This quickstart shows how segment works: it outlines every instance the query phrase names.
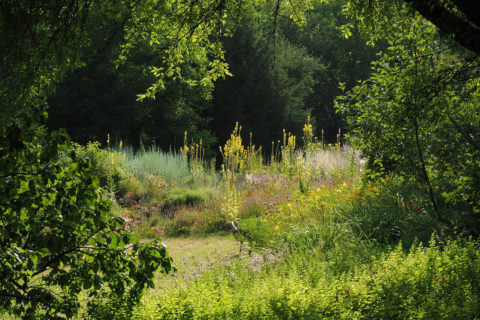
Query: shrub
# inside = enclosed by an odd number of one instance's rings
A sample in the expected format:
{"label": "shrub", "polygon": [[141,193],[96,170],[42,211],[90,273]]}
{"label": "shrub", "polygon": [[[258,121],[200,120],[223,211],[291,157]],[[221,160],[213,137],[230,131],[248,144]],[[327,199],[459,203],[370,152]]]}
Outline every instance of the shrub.
{"label": "shrub", "polygon": [[103,149],[102,150],[99,142],[90,142],[85,146],[75,143],[71,143],[71,149],[76,158],[84,160],[90,159],[92,165],[94,174],[100,179],[100,185],[108,187],[110,192],[117,188],[119,182],[126,174],[126,167],[123,155],[121,153],[109,150]]}
{"label": "shrub", "polygon": [[199,189],[179,188],[175,188],[168,194],[167,198],[163,204],[163,210],[167,212],[172,210],[181,206],[198,206],[203,204],[207,201],[211,199],[213,195],[212,189],[205,188]]}
{"label": "shrub", "polygon": [[128,312],[138,300],[144,287],[152,284],[153,272],[159,268],[165,271],[172,270],[171,261],[164,247],[156,244],[138,243],[123,227],[125,221],[110,214],[111,204],[100,187],[96,172],[90,161],[83,157],[76,158],[76,152],[70,153],[72,158],[67,161],[59,156],[67,154],[70,140],[63,131],[47,134],[41,129],[32,130],[20,127],[16,124],[0,129],[0,247],[0,314],[7,311],[24,319],[63,319],[75,317],[81,309],[94,315],[100,301],[105,312],[109,307],[123,304]]}
{"label": "shrub", "polygon": [[271,238],[273,234],[272,230],[269,224],[265,223],[261,217],[257,217],[253,218],[243,219],[238,221],[238,232],[240,235],[240,240],[245,240],[249,242],[252,247],[256,248],[269,247],[271,244]]}
{"label": "shrub", "polygon": [[[227,270],[216,270],[206,273],[186,285],[176,287],[156,295],[146,295],[134,313],[133,319],[326,319],[475,319],[480,311],[480,256],[479,243],[475,241],[454,241],[441,246],[433,243],[428,247],[414,247],[408,252],[404,252],[400,246],[388,253],[374,259],[373,263],[362,264],[339,276],[333,276],[331,264],[321,258],[321,253],[310,253],[308,258],[299,260],[296,256],[273,267],[268,267],[267,256],[253,255],[241,258]],[[254,268],[260,264],[262,269]]]}

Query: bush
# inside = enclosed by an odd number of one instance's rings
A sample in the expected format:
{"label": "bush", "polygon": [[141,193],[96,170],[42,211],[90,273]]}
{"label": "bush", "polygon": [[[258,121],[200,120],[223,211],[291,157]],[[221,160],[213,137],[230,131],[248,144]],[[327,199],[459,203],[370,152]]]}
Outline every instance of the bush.
{"label": "bush", "polygon": [[90,160],[92,164],[94,174],[100,179],[100,185],[108,187],[110,192],[117,188],[119,182],[126,174],[126,167],[123,155],[118,152],[102,149],[99,142],[89,142],[87,145],[83,146],[76,143],[71,143],[71,149],[77,159]]}
{"label": "bush", "polygon": [[272,244],[271,238],[273,234],[272,230],[269,224],[263,222],[261,217],[259,217],[244,219],[238,221],[238,227],[241,240],[245,240],[249,242],[252,247],[257,248],[268,247]]}
{"label": "bush", "polygon": [[[360,265],[348,272],[336,277],[332,276],[332,266],[317,253],[311,253],[307,259],[298,260],[295,256],[278,266],[272,268],[265,266],[266,257],[250,256],[249,260],[241,259],[227,271],[219,270],[204,274],[186,286],[178,286],[157,295],[146,295],[134,313],[133,319],[325,319],[475,319],[480,311],[480,254],[479,243],[475,241],[454,241],[442,246],[433,243],[428,247],[414,247],[407,253],[399,246],[389,253],[379,257],[372,263]],[[263,271],[253,267],[254,263],[264,266]]]}
{"label": "bush", "polygon": [[184,206],[198,206],[203,204],[207,201],[211,199],[213,195],[213,191],[207,188],[199,189],[179,188],[175,188],[168,194],[167,198],[163,204],[163,211],[167,212],[179,207]]}
{"label": "bush", "polygon": [[[100,187],[96,171],[103,166],[93,167],[89,159],[76,156],[76,152],[71,153],[72,159],[59,158],[68,154],[69,138],[62,132],[53,132],[48,135],[41,129],[31,130],[16,125],[0,129],[0,241],[0,314],[6,311],[26,319],[65,319],[74,317],[81,310],[95,314],[101,301],[104,310],[120,304],[125,306],[127,313],[138,300],[145,286],[151,285],[153,273],[158,267],[165,271],[172,270],[171,261],[163,246],[135,241],[131,234],[124,230],[124,221],[110,213],[111,204]],[[105,314],[105,319],[113,316]]]}

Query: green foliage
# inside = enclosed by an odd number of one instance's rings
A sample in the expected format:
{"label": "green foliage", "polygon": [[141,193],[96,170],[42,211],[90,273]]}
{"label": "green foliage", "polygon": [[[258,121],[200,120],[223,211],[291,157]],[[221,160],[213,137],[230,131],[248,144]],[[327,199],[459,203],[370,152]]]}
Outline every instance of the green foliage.
{"label": "green foliage", "polygon": [[[103,140],[109,133],[113,138],[121,139],[128,144],[138,147],[140,143],[155,144],[166,150],[179,144],[185,130],[189,130],[191,136],[198,140],[202,138],[207,149],[215,140],[212,134],[205,130],[207,120],[201,115],[210,104],[204,97],[209,93],[204,87],[192,86],[178,80],[164,79],[164,89],[154,95],[154,99],[146,99],[138,102],[138,93],[144,93],[155,80],[155,76],[146,70],[148,65],[156,64],[161,65],[168,54],[164,51],[154,51],[147,42],[139,43],[137,47],[130,50],[129,59],[120,65],[113,63],[120,53],[124,32],[118,30],[128,14],[128,9],[119,3],[117,9],[121,14],[109,14],[103,11],[104,7],[96,6],[92,9],[86,28],[90,37],[90,44],[84,50],[85,66],[68,75],[59,85],[55,93],[48,99],[50,114],[47,124],[50,129],[66,128],[73,140],[83,144],[91,140]],[[202,77],[202,69],[193,67],[196,63],[204,65],[206,61],[199,62],[192,57],[187,61],[181,62],[178,67],[186,72],[185,76],[200,81]]]}
{"label": "green foliage", "polygon": [[239,220],[238,225],[239,232],[244,240],[248,241],[252,247],[256,248],[260,248],[269,247],[271,242],[271,238],[273,234],[272,229],[270,225],[264,222],[262,217],[253,217]]}
{"label": "green foliage", "polygon": [[478,193],[472,189],[478,189],[478,154],[480,146],[478,133],[480,114],[476,105],[478,101],[479,85],[477,74],[480,64],[478,60],[440,40],[436,31],[432,25],[416,15],[415,19],[401,20],[394,25],[394,33],[387,38],[389,47],[372,66],[373,74],[369,80],[356,86],[337,101],[337,107],[347,118],[352,135],[352,141],[368,160],[368,168],[373,172],[392,172],[416,181],[429,197],[432,206],[438,214],[441,201],[439,193],[442,191],[451,204],[456,201],[470,204],[470,210],[478,210]]}
{"label": "green foliage", "polygon": [[[265,271],[256,272],[247,259],[239,261],[226,272],[222,270],[214,271],[184,286],[175,288],[163,293],[144,297],[141,307],[135,310],[133,319],[245,319],[413,319],[473,319],[479,311],[479,300],[480,274],[476,265],[480,262],[480,253],[476,241],[450,242],[442,247],[433,244],[428,247],[415,247],[406,253],[399,247],[389,253],[374,259],[371,263],[334,278],[331,272],[332,265],[321,260],[322,253],[310,253],[273,268],[266,267]],[[257,265],[265,265],[265,258],[250,256]]]}
{"label": "green foliage", "polygon": [[[90,161],[76,156],[75,152],[70,152],[71,160],[66,164],[59,156],[68,152],[69,140],[63,132],[55,132],[47,136],[42,129],[30,130],[18,125],[2,128],[0,143],[0,245],[2,249],[0,253],[0,275],[2,279],[0,286],[0,309],[27,319],[66,319],[75,316],[82,304],[88,314],[95,314],[102,308],[104,318],[111,318],[116,305],[124,305],[127,314],[138,300],[145,286],[152,286],[153,272],[159,268],[166,273],[172,269],[171,261],[164,247],[156,243],[138,243],[123,228],[123,219],[109,215],[111,203],[99,189],[99,181]],[[81,297],[84,293],[89,298],[81,303]]]}
{"label": "green foliage", "polygon": [[226,51],[225,58],[233,76],[217,82],[213,94],[213,105],[208,114],[212,119],[209,125],[210,130],[216,133],[219,142],[225,141],[230,138],[230,131],[237,121],[243,125],[244,141],[250,132],[254,133],[256,143],[268,149],[273,138],[279,134],[282,128],[286,128],[291,131],[298,129],[310,112],[312,106],[305,103],[306,98],[310,94],[315,81],[313,75],[316,70],[323,68],[321,61],[309,54],[302,44],[293,45],[278,32],[272,35],[272,30],[280,30],[279,25],[277,28],[254,15],[265,14],[270,8],[263,7],[258,13],[252,10],[245,13],[241,20],[232,22],[241,25],[234,33],[233,37],[223,39]]}
{"label": "green foliage", "polygon": [[[280,19],[279,28],[286,39],[295,46],[304,47],[310,55],[319,59],[322,67],[313,70],[314,85],[304,101],[306,107],[311,109],[312,122],[314,134],[322,138],[324,143],[332,143],[337,141],[335,136],[339,128],[344,128],[344,121],[342,115],[335,112],[334,99],[342,92],[338,87],[341,82],[348,90],[356,85],[357,81],[365,79],[370,75],[370,62],[375,60],[375,54],[382,49],[383,43],[377,43],[375,47],[365,45],[367,38],[359,34],[355,29],[359,22],[348,18],[343,14],[342,9],[347,2],[343,0],[332,0],[328,1],[315,1],[312,8],[306,12],[306,25],[299,26],[286,19]],[[346,39],[340,29],[346,25],[352,26],[351,35]],[[302,124],[305,120],[305,115],[294,128],[287,128],[297,136],[300,136],[298,124]],[[326,134],[320,134],[322,129]]]}
{"label": "green foliage", "polygon": [[212,190],[207,188],[199,189],[179,188],[175,188],[169,193],[167,198],[163,205],[164,210],[170,210],[182,206],[196,206],[201,205],[212,198],[213,194]]}
{"label": "green foliage", "polygon": [[123,155],[121,153],[100,148],[100,142],[88,142],[85,146],[75,143],[71,143],[71,148],[76,158],[84,160],[84,161],[89,160],[92,164],[92,168],[95,176],[99,178],[101,187],[107,187],[111,191],[116,188],[119,182],[125,175],[126,168]]}
{"label": "green foliage", "polygon": [[[439,30],[443,36],[453,40],[465,48],[472,51],[478,56],[480,53],[480,42],[478,36],[477,30],[480,24],[480,20],[477,16],[473,14],[475,8],[473,3],[459,0],[418,0],[400,1],[396,0],[392,1],[373,0],[349,0],[343,10],[350,16],[354,16],[359,20],[361,29],[369,34],[372,40],[377,39],[385,34],[391,33],[395,27],[391,22],[400,15],[408,19],[414,15],[415,11],[435,25]],[[345,32],[350,31],[350,27],[345,28]]]}
{"label": "green foliage", "polygon": [[145,150],[141,150],[134,155],[133,154],[127,155],[126,162],[128,168],[136,177],[142,180],[151,174],[159,176],[169,183],[181,184],[186,182],[189,175],[189,168],[187,159],[181,153],[165,152],[153,145],[150,149]]}

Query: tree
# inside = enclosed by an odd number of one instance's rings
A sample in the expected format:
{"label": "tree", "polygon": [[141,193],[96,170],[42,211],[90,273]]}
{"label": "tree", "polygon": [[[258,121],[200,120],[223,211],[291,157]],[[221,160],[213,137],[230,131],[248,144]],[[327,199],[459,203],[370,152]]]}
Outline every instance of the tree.
{"label": "tree", "polygon": [[[215,138],[206,129],[208,118],[203,117],[206,109],[212,104],[206,98],[210,91],[202,86],[191,86],[179,80],[164,79],[165,89],[155,95],[155,99],[146,99],[138,100],[138,94],[146,91],[155,80],[155,76],[146,70],[149,65],[162,65],[165,54],[153,50],[148,43],[142,43],[130,50],[129,59],[117,67],[114,61],[119,55],[124,31],[114,31],[121,22],[121,16],[106,17],[93,7],[86,29],[90,37],[90,44],[83,49],[85,65],[68,74],[58,85],[54,94],[48,98],[49,114],[47,125],[50,130],[66,128],[73,141],[84,144],[90,141],[105,141],[108,134],[115,140],[138,147],[141,142],[146,145],[153,144],[165,150],[182,144],[185,130],[196,141],[203,140],[203,146],[210,146]],[[185,71],[189,79],[202,80],[203,74],[194,67],[204,64],[193,57],[178,66]]]}
{"label": "tree", "polygon": [[420,187],[424,189],[434,210],[440,219],[447,221],[448,217],[443,216],[439,203],[452,203],[456,201],[460,204],[469,206],[468,211],[479,211],[480,199],[477,192],[480,182],[478,175],[480,168],[479,128],[480,114],[478,107],[480,84],[478,76],[480,71],[480,60],[464,50],[440,38],[436,28],[418,15],[413,18],[405,19],[399,18],[390,30],[394,32],[387,37],[389,47],[372,66],[372,76],[366,81],[358,85],[345,95],[337,100],[337,108],[346,116],[352,132],[352,140],[368,160],[369,168],[375,172],[385,170],[417,182]]}
{"label": "tree", "polygon": [[[391,29],[392,25],[389,20],[394,19],[400,8],[407,5],[435,25],[442,34],[449,37],[465,48],[480,56],[480,19],[477,13],[476,3],[474,1],[462,0],[397,0],[393,1],[373,0],[350,0],[345,9],[347,13],[356,15],[370,31],[374,29],[378,31],[387,32]],[[411,12],[407,15],[411,16]]]}
{"label": "tree", "polygon": [[233,76],[217,82],[213,94],[213,106],[210,112],[212,120],[210,125],[211,131],[216,133],[220,141],[226,141],[229,136],[231,129],[237,121],[243,126],[244,133],[252,132],[255,142],[269,148],[273,139],[280,137],[282,129],[299,133],[310,112],[310,108],[305,102],[315,82],[313,75],[316,70],[322,68],[320,61],[308,54],[305,48],[293,45],[280,34],[276,34],[275,45],[272,38],[268,33],[268,25],[261,25],[251,12],[241,20],[242,27],[237,28],[233,37],[224,40],[226,52],[226,60]]}

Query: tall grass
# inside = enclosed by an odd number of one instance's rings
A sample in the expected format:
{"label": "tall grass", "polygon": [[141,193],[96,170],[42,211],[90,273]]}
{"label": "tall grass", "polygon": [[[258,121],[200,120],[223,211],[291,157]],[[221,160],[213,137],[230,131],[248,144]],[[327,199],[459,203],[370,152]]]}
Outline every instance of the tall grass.
{"label": "tall grass", "polygon": [[182,184],[189,178],[189,168],[187,158],[181,154],[171,151],[166,152],[155,146],[153,146],[148,149],[141,148],[136,154],[132,148],[126,148],[122,151],[126,156],[126,163],[130,171],[138,178],[142,180],[149,175],[155,175],[163,177],[168,183]]}
{"label": "tall grass", "polygon": [[306,159],[313,171],[321,173],[326,176],[331,176],[341,171],[358,171],[361,167],[361,163],[358,152],[357,152],[347,145],[342,147],[330,147],[319,149],[306,151]]}

